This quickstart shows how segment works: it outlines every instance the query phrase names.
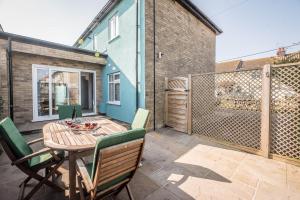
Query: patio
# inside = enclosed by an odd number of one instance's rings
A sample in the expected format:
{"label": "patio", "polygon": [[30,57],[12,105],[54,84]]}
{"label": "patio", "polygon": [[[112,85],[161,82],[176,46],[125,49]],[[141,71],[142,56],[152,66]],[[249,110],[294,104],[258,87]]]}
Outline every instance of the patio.
{"label": "patio", "polygon": [[[144,152],[144,156],[143,166],[139,169],[130,185],[131,185],[135,199],[246,199],[300,199],[300,168],[289,164],[234,150],[212,142],[195,135],[190,136],[170,129],[161,129],[156,132],[149,133],[146,137],[146,146]],[[17,195],[19,190],[18,186],[25,175],[15,167],[12,167],[5,153],[2,153],[0,157],[0,172],[1,178],[0,189],[1,199],[17,199]],[[32,198],[35,199],[66,199],[67,193],[57,193],[45,186]],[[60,170],[64,174],[61,184],[67,185],[67,162]],[[41,137],[41,133],[26,136],[26,139],[31,140],[35,138]],[[127,195],[122,191],[117,199],[128,199]]]}

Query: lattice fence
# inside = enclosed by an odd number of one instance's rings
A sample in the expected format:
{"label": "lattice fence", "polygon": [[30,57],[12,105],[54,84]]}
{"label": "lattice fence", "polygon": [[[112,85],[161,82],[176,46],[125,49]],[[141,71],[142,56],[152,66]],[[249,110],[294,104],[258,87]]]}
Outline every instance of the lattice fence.
{"label": "lattice fence", "polygon": [[261,110],[260,112],[262,84],[261,70],[253,70],[249,71],[244,71],[228,73],[213,73],[196,75],[192,75],[192,132],[216,139],[259,150],[260,148]]}
{"label": "lattice fence", "polygon": [[289,157],[291,158],[300,159],[300,65],[294,65],[290,66],[278,67],[273,67],[272,70],[271,82],[272,86],[271,93],[272,97],[271,110],[271,153]]}

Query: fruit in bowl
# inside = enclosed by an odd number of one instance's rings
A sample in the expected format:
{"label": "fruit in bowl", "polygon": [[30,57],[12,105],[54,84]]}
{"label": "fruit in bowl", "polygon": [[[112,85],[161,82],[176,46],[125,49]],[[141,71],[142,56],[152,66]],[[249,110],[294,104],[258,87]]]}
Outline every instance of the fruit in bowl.
{"label": "fruit in bowl", "polygon": [[91,124],[92,123],[87,122],[83,125],[87,128],[89,128]]}
{"label": "fruit in bowl", "polygon": [[72,121],[70,121],[66,120],[65,123],[69,126],[71,126],[73,124]]}

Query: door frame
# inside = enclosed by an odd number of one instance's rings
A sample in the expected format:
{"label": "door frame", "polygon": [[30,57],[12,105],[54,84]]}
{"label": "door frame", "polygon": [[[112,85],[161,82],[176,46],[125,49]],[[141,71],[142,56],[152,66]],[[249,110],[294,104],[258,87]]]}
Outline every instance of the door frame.
{"label": "door frame", "polygon": [[[96,111],[97,107],[96,103],[97,101],[96,86],[97,88],[96,81],[96,71],[93,70],[79,69],[75,67],[73,68],[67,67],[63,67],[48,65],[32,64],[32,104],[33,122],[51,120],[59,119],[58,114],[54,115],[52,115],[52,83],[52,71],[58,71],[73,72],[78,73],[79,93],[79,104],[81,104],[81,72],[88,72],[93,74],[93,82],[94,86],[93,89],[94,95],[93,104],[94,108],[93,109],[94,111],[90,113],[83,113],[83,116],[95,115],[97,113]],[[37,88],[37,70],[40,69],[48,69],[49,71],[49,115],[47,116],[38,116],[38,104],[37,99],[38,95]]]}

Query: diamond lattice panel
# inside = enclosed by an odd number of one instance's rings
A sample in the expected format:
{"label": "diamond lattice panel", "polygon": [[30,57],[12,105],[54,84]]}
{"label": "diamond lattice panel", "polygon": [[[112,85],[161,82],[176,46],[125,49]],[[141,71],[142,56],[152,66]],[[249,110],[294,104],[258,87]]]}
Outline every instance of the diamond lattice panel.
{"label": "diamond lattice panel", "polygon": [[272,108],[271,117],[271,153],[277,154],[282,156],[286,156],[292,158],[300,159],[300,66],[290,66],[286,67],[274,67],[272,70],[272,103],[271,110]]}
{"label": "diamond lattice panel", "polygon": [[260,149],[260,138],[261,116],[260,106],[261,102],[261,93],[262,89],[261,80],[261,70],[253,70],[249,71],[244,71],[228,73],[214,74],[215,73],[208,74],[194,75],[192,78],[192,119],[193,123],[192,130],[195,133],[222,140],[236,144],[256,149]]}

